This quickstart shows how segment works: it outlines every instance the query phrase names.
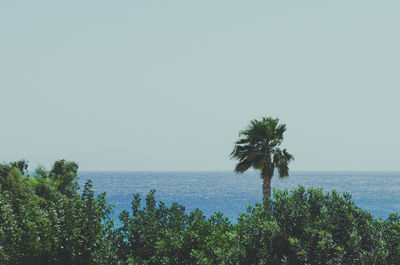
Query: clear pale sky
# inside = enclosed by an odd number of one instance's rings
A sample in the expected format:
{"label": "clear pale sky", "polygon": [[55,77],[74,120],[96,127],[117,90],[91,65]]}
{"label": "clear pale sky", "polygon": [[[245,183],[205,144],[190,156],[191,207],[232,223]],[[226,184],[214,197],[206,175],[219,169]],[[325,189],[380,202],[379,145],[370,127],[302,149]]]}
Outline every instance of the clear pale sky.
{"label": "clear pale sky", "polygon": [[400,30],[399,1],[160,1],[53,1],[1,1],[0,8],[0,163],[25,158],[33,167],[40,163],[49,167],[54,160],[62,158],[77,161],[82,170],[232,170],[235,162],[228,157],[240,132],[251,119],[276,115],[287,127],[284,145],[297,158],[291,165],[291,170],[400,170]]}

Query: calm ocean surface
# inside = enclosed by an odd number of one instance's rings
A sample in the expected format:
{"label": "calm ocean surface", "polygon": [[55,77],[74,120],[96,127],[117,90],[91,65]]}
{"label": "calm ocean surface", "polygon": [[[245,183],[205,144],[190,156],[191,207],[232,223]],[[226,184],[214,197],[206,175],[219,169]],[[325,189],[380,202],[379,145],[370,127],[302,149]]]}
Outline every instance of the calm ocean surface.
{"label": "calm ocean surface", "polygon": [[[79,173],[81,187],[87,179],[92,179],[95,192],[107,192],[107,201],[115,206],[113,215],[115,219],[123,209],[129,211],[133,193],[140,193],[143,197],[150,189],[156,189],[156,198],[169,205],[173,202],[177,202],[185,206],[187,211],[191,211],[197,208],[201,209],[205,215],[209,216],[215,212],[220,211],[234,222],[238,216],[240,212],[245,212],[246,205],[261,201],[262,194],[261,189],[261,180],[257,172],[249,172],[242,175],[237,175],[232,172],[107,172],[91,172],[85,171]],[[390,212],[400,212],[400,172],[292,172],[290,177],[286,179],[273,178],[272,187],[278,189],[291,189],[301,185],[307,187],[319,187],[326,191],[350,192],[356,205],[371,212],[376,217],[386,218]]]}

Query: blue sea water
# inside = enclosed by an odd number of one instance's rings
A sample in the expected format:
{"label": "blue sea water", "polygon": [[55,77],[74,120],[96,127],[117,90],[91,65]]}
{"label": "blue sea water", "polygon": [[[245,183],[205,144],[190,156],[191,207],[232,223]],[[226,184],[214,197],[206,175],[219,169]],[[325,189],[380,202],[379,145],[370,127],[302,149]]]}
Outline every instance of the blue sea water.
{"label": "blue sea water", "polygon": [[[156,199],[164,202],[168,205],[174,202],[184,205],[187,211],[191,211],[197,208],[201,209],[205,215],[209,216],[215,212],[220,211],[231,220],[235,222],[240,212],[245,212],[246,205],[261,202],[262,194],[261,186],[262,182],[257,172],[248,172],[242,175],[237,175],[232,172],[142,172],[114,172],[110,171],[94,172],[84,171],[79,173],[81,187],[88,179],[92,179],[95,192],[107,192],[107,201],[114,205],[113,216],[116,220],[122,210],[130,211],[132,194],[139,193],[144,197],[151,189],[156,189]],[[318,187],[326,191],[335,190],[342,193],[346,191],[351,193],[356,205],[372,213],[374,217],[386,218],[390,212],[400,212],[400,172],[292,172],[289,178],[283,179],[276,177],[272,178],[272,187],[276,189],[291,189],[296,188],[300,185],[307,187]]]}

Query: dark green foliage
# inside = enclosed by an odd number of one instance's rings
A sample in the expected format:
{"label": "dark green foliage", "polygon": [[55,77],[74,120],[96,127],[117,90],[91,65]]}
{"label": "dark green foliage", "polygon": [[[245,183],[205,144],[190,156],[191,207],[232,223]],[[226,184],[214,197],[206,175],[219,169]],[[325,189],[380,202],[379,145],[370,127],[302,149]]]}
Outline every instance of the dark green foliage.
{"label": "dark green foliage", "polygon": [[241,214],[235,225],[220,213],[207,217],[198,209],[187,214],[184,207],[175,203],[169,206],[156,200],[154,191],[149,192],[143,204],[138,193],[133,196],[131,210],[120,213],[120,226],[115,227],[109,218],[111,206],[106,203],[105,194],[95,195],[89,180],[80,193],[76,185],[77,167],[75,163],[62,160],[56,162],[51,172],[40,168],[29,176],[26,161],[0,165],[0,264],[178,264],[347,264],[400,265],[400,216],[392,213],[386,220],[375,219],[367,212],[355,206],[349,194],[325,193],[318,189],[300,187],[291,191],[275,191],[273,200],[267,197],[263,203],[248,207],[246,213]]}
{"label": "dark green foliage", "polygon": [[108,243],[105,238],[108,230],[106,220],[110,212],[110,206],[106,204],[105,193],[95,197],[89,181],[85,186],[81,196],[77,191],[77,167],[75,163],[61,160],[55,163],[52,171],[48,172],[41,168],[30,176],[27,171],[27,165],[25,161],[21,161],[8,164],[0,164],[0,264],[102,264],[99,259],[107,260],[109,252],[104,250]]}
{"label": "dark green foliage", "polygon": [[132,217],[128,212],[123,211],[120,216],[122,226],[116,229],[114,233],[118,251],[118,255],[124,264],[132,263],[133,264],[218,264],[222,262],[229,263],[233,255],[233,249],[228,249],[233,245],[235,235],[234,226],[219,212],[207,219],[199,209],[187,215],[183,206],[173,203],[170,207],[166,207],[161,201],[157,207],[153,189],[146,197],[145,207],[141,208],[141,202],[139,194],[135,194],[132,203]]}
{"label": "dark green foliage", "polygon": [[244,242],[246,251],[244,259],[253,264],[310,264],[397,264],[388,262],[389,255],[381,253],[382,236],[384,228],[378,220],[373,219],[370,214],[355,206],[348,194],[340,195],[335,192],[324,194],[318,189],[311,189],[305,190],[302,186],[292,192],[284,191],[276,191],[274,195],[275,201],[266,200],[264,205],[257,205],[248,209],[248,214],[240,217],[238,224],[241,238],[245,238]]}
{"label": "dark green foliage", "polygon": [[76,192],[77,186],[77,182],[76,182],[78,175],[77,170],[78,172],[78,165],[74,162],[68,162],[64,160],[60,160],[55,162],[51,171],[50,172],[49,177],[53,182],[57,188],[59,192],[70,197]]}
{"label": "dark green foliage", "polygon": [[400,216],[397,213],[389,215],[388,219],[384,221],[383,239],[380,241],[382,246],[382,252],[388,256],[387,260],[388,264],[400,264]]}
{"label": "dark green foliage", "polygon": [[119,249],[118,257],[125,263],[141,264],[300,264],[399,264],[400,254],[400,219],[398,215],[391,215],[384,223],[379,219],[375,219],[367,212],[355,206],[349,194],[323,193],[321,189],[299,187],[291,191],[275,191],[273,201],[266,197],[263,204],[257,204],[253,207],[249,206],[246,214],[242,214],[234,226],[219,212],[206,219],[199,209],[185,216],[183,207],[174,204],[167,208],[161,202],[157,208],[153,190],[146,196],[146,206],[140,209],[140,197],[136,193],[132,205],[132,217],[125,210],[120,217],[123,225],[116,230],[115,238]]}

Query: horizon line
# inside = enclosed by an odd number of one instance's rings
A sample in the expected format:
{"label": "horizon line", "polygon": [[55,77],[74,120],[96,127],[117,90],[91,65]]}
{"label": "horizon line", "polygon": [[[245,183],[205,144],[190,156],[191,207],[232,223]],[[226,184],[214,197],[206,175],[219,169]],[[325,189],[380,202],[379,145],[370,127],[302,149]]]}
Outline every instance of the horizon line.
{"label": "horizon line", "polygon": [[[234,170],[208,170],[204,169],[198,170],[191,170],[193,169],[187,170],[133,170],[135,169],[130,170],[126,170],[102,169],[84,169],[82,170],[78,169],[78,172],[230,172],[235,173]],[[289,172],[294,172],[292,173],[299,172],[389,172],[387,173],[392,172],[400,173],[400,169],[398,170],[336,170],[338,169],[332,170],[317,170],[313,169],[311,170],[289,170]],[[255,170],[250,170],[246,172],[253,172],[251,171],[258,172]]]}

